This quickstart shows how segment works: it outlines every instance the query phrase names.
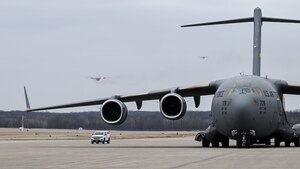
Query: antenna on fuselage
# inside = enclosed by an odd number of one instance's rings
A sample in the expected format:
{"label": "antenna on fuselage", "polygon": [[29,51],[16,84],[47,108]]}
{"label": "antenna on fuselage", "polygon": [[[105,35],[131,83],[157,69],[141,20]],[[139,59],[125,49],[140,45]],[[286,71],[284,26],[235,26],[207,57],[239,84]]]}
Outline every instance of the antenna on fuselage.
{"label": "antenna on fuselage", "polygon": [[196,24],[184,25],[180,27],[186,27],[203,26],[212,25],[227,24],[240,23],[249,22],[253,22],[254,24],[254,29],[253,48],[253,75],[260,76],[261,68],[261,34],[262,22],[273,22],[292,23],[300,23],[300,20],[283,19],[279,18],[274,18],[262,17],[262,13],[261,9],[257,7],[257,8],[254,9],[254,17],[236,19],[230,20],[219,21],[213,22],[209,22]]}

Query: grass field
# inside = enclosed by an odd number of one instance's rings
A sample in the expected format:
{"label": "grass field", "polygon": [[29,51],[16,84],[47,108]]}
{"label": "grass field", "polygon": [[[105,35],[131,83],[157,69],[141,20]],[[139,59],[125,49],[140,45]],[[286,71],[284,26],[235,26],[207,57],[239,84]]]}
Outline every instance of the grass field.
{"label": "grass field", "polygon": [[[24,129],[24,131],[21,131],[17,128],[0,128],[0,141],[3,140],[89,140],[91,135],[96,130],[81,130],[61,129]],[[198,133],[195,131],[119,131],[111,130],[111,139],[125,139],[148,138],[158,138],[175,137],[179,137],[194,136]]]}

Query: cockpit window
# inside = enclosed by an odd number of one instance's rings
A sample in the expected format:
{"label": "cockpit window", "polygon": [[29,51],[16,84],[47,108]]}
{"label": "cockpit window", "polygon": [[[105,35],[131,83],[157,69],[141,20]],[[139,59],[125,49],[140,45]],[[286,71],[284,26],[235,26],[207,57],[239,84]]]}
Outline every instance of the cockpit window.
{"label": "cockpit window", "polygon": [[259,96],[263,96],[263,94],[262,90],[258,89],[260,88],[255,87],[254,89],[253,87],[254,93],[255,93],[259,95]]}
{"label": "cockpit window", "polygon": [[232,92],[232,93],[239,94],[243,94],[254,93],[254,90],[252,88],[246,87],[236,87],[238,88],[234,88]]}

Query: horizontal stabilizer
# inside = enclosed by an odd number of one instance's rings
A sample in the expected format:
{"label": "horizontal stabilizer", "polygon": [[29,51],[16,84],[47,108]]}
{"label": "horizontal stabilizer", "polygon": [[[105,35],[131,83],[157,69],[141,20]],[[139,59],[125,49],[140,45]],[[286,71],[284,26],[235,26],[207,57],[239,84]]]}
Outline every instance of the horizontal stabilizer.
{"label": "horizontal stabilizer", "polygon": [[[254,20],[253,16],[248,18],[244,18],[229,20],[220,21],[210,22],[195,24],[183,25],[180,27],[188,27],[201,26],[214,25],[227,24],[240,23],[249,22],[253,22]],[[261,20],[263,22],[273,22],[290,23],[300,23],[300,20],[287,19],[277,18],[262,17]]]}
{"label": "horizontal stabilizer", "polygon": [[225,24],[240,23],[249,22],[253,22],[254,20],[254,18],[252,17],[248,17],[250,18],[244,18],[229,20],[220,21],[212,22],[201,23],[197,24],[183,25],[180,27],[190,27],[199,26],[214,25]]}
{"label": "horizontal stabilizer", "polygon": [[267,22],[274,22],[289,23],[300,23],[300,20],[286,19],[278,18],[274,18],[262,17],[262,21]]}

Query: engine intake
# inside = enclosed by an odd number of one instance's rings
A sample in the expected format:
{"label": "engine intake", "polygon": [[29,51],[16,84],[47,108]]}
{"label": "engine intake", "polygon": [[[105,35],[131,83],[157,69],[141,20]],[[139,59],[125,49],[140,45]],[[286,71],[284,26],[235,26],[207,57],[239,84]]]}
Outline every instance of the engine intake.
{"label": "engine intake", "polygon": [[118,100],[114,99],[111,99],[104,102],[101,108],[101,116],[104,121],[108,124],[113,125],[117,125],[121,124],[126,120],[128,112],[126,105],[122,102]]}
{"label": "engine intake", "polygon": [[160,102],[160,110],[163,116],[168,119],[173,120],[181,119],[185,114],[186,112],[186,102],[183,97],[175,93],[169,93],[162,98]]}

